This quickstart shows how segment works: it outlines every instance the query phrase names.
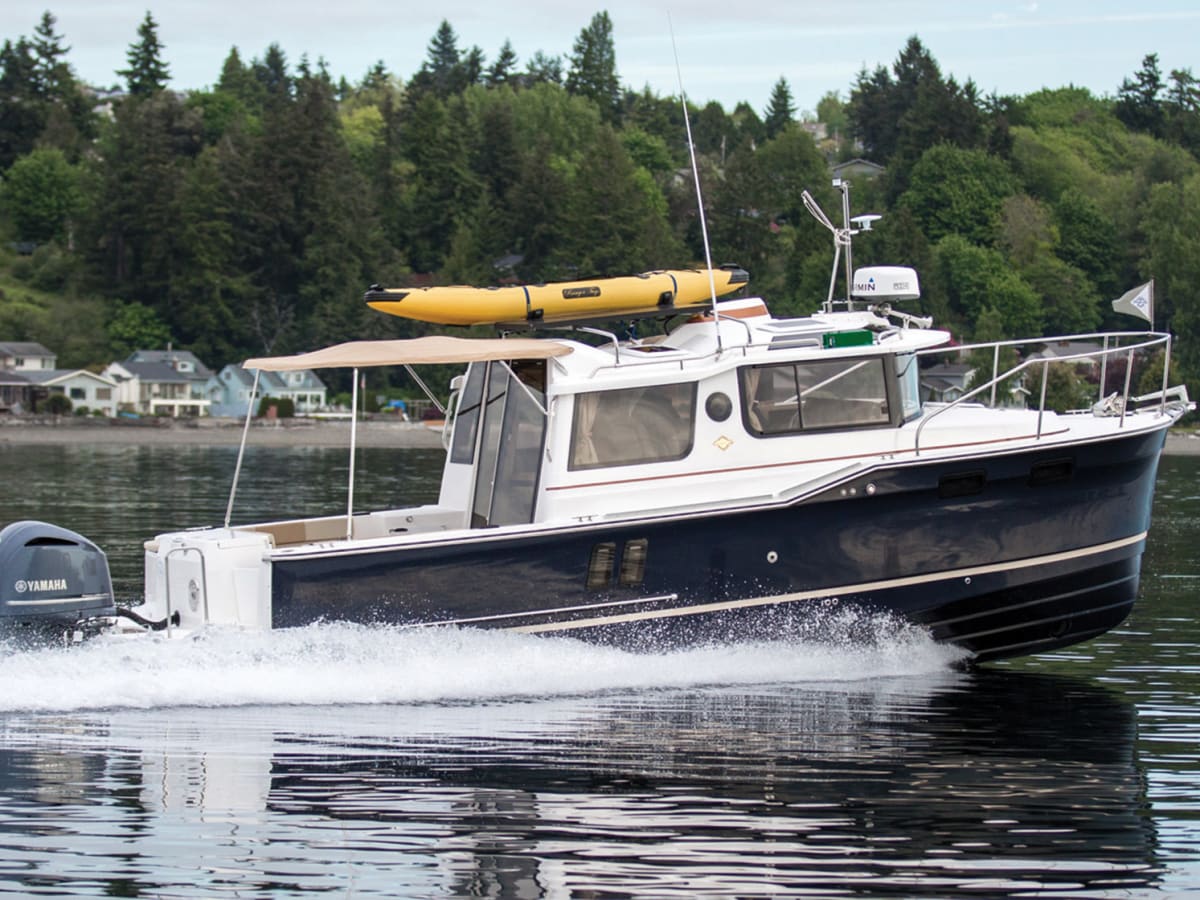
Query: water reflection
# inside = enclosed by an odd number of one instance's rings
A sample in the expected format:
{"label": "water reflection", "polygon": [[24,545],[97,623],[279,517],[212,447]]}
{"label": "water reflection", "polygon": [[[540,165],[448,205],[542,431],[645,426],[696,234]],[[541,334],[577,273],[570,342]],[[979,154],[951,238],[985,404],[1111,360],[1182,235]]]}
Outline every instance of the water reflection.
{"label": "water reflection", "polygon": [[[935,895],[963,891],[1003,894],[1034,890],[1113,892],[1154,886],[1160,872],[1136,750],[1136,710],[1121,694],[1085,680],[1010,672],[762,688],[671,690],[474,705],[364,706],[334,711],[285,708],[119,712],[68,718],[10,716],[5,725],[0,876],[14,889],[35,884],[44,870],[112,889],[112,879],[181,896],[204,896],[221,887],[352,891],[356,895],[546,896],[590,892],[606,895],[782,895],[808,892]],[[183,865],[170,852],[182,844],[194,855]]]}
{"label": "water reflection", "polygon": [[[1163,459],[1139,602],[1123,628],[1083,646],[970,674],[951,673],[924,648],[901,646],[886,654],[773,658],[758,648],[692,658],[690,673],[671,657],[630,660],[534,639],[514,645],[499,635],[367,640],[353,633],[204,642],[169,648],[94,648],[5,659],[0,666],[0,893],[177,897],[295,895],[312,891],[354,897],[709,895],[991,896],[1049,891],[1070,896],[1180,896],[1200,889],[1200,673],[1196,605],[1200,574],[1200,459]],[[7,518],[47,518],[96,538],[110,552],[120,591],[140,590],[142,539],[156,530],[221,520],[232,463],[230,448],[0,448],[0,458],[22,478],[3,495]],[[344,452],[262,450],[240,495],[235,519],[327,510],[344,501]],[[431,501],[436,492],[439,453],[372,450],[359,459],[362,506]]]}

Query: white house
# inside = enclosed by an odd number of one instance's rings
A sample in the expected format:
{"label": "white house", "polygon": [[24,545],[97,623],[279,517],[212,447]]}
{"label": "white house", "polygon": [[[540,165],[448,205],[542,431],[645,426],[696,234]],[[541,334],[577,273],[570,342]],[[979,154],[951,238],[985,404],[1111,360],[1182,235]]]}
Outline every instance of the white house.
{"label": "white house", "polygon": [[178,372],[168,364],[160,362],[112,362],[102,373],[115,382],[117,403],[120,410],[149,415],[167,414],[177,417],[183,415],[204,415],[208,413],[210,403],[194,380]]}
{"label": "white house", "polygon": [[56,354],[37,342],[0,342],[0,370],[21,372],[53,370],[56,366]]}
{"label": "white house", "polygon": [[116,382],[111,378],[84,370],[66,370],[53,369],[24,372],[25,377],[33,384],[33,406],[41,410],[47,396],[54,394],[63,394],[70,399],[74,410],[100,411],[107,416],[115,416],[117,412]]}
{"label": "white house", "polygon": [[[327,404],[327,387],[311,370],[281,372],[261,371],[257,396],[292,399],[297,414],[304,415],[323,409]],[[254,379],[253,373],[236,364],[230,364],[208,380],[206,391],[212,415],[223,416],[244,416],[249,405]]]}

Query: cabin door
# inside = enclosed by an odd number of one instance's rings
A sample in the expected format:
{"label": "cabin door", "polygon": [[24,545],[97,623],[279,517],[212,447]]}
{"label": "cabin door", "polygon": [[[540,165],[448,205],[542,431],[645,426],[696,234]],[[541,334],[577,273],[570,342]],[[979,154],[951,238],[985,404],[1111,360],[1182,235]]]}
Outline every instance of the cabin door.
{"label": "cabin door", "polygon": [[483,407],[479,430],[470,522],[473,528],[528,523],[533,521],[536,503],[536,492],[545,442],[546,422],[544,399],[546,365],[544,360],[514,362],[508,365],[498,362],[488,364],[482,393]]}

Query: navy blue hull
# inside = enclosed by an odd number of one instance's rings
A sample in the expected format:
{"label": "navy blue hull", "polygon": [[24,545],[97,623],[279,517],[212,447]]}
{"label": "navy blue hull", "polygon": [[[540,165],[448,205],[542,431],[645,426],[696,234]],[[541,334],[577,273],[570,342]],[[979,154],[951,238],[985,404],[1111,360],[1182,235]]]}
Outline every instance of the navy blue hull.
{"label": "navy blue hull", "polygon": [[1164,431],[1078,445],[932,462],[917,459],[874,469],[790,505],[503,535],[483,529],[467,540],[355,552],[332,552],[275,561],[273,568],[273,626],[282,628],[322,620],[401,624],[453,623],[554,633],[633,646],[777,635],[835,602],[898,614],[983,659],[1020,655],[1084,641],[1121,623],[1134,602]]}

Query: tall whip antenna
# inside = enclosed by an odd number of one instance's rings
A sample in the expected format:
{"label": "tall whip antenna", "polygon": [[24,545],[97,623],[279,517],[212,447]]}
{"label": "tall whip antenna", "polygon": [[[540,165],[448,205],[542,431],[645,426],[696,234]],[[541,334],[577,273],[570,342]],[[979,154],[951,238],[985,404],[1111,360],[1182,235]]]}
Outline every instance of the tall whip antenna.
{"label": "tall whip antenna", "polygon": [[668,11],[668,23],[678,80],[690,158],[693,174],[709,281],[712,312],[714,320],[718,355],[723,351],[720,325],[720,315],[718,309],[713,268],[703,200],[696,156],[692,135],[688,110],[687,96],[684,90],[676,43],[670,14]]}

